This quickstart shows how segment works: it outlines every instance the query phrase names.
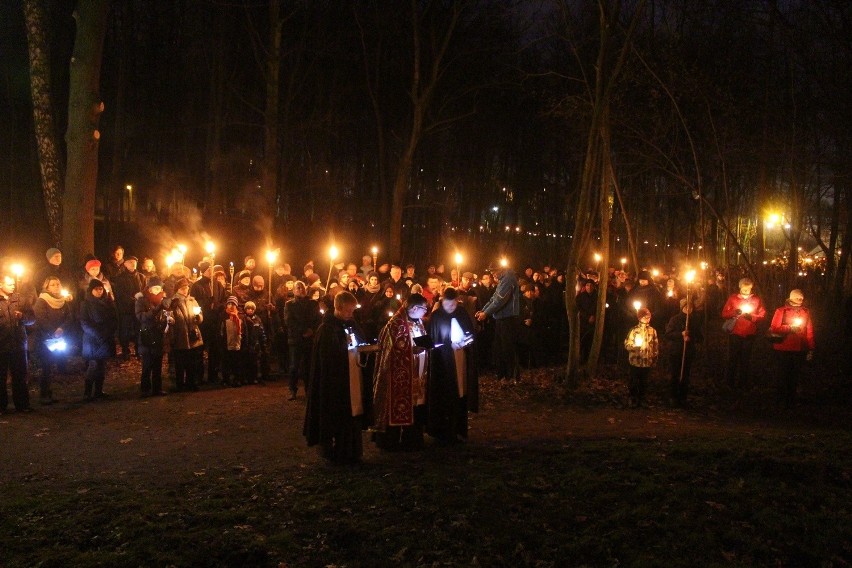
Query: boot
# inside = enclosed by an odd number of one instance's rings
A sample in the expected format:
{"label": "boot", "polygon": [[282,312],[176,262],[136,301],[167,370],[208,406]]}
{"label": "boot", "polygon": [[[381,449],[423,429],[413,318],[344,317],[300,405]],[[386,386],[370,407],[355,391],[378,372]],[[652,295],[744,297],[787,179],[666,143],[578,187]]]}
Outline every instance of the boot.
{"label": "boot", "polygon": [[97,377],[94,382],[94,398],[99,399],[107,398],[108,396],[103,391],[104,377]]}

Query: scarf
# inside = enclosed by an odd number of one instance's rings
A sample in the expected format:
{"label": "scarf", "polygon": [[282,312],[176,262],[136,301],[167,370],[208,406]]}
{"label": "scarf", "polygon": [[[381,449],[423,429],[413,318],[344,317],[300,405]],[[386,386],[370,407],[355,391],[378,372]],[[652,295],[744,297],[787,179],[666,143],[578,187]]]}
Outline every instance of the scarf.
{"label": "scarf", "polygon": [[226,306],[226,313],[234,324],[238,334],[242,334],[241,325],[241,319],[240,319],[237,307],[231,304]]}
{"label": "scarf", "polygon": [[52,309],[62,309],[65,305],[66,299],[62,297],[57,298],[47,292],[42,292],[39,296],[39,298],[44,300]]}
{"label": "scarf", "polygon": [[143,294],[147,301],[155,307],[160,305],[166,293],[163,291],[155,295],[145,290]]}
{"label": "scarf", "polygon": [[369,293],[374,294],[378,293],[381,289],[381,284],[376,284],[375,286],[371,286],[368,284],[364,286],[364,290],[365,290]]}

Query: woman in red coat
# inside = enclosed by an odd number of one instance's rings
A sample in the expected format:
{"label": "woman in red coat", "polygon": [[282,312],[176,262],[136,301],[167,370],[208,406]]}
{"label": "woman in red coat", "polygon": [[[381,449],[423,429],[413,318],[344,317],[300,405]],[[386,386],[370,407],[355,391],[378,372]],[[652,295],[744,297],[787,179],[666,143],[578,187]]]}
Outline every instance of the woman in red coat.
{"label": "woman in red coat", "polygon": [[812,323],[808,309],[803,307],[804,296],[801,290],[795,288],[790,293],[785,305],[775,311],[770,327],[770,333],[783,337],[779,341],[773,344],[779,363],[779,399],[787,409],[795,403],[798,376],[802,365],[805,360],[811,361],[815,344]]}

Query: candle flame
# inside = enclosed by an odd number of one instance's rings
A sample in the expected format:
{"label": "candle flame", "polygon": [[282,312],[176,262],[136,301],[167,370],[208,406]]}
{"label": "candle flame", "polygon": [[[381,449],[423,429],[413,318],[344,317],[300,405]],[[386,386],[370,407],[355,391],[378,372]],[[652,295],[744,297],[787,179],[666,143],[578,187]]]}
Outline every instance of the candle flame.
{"label": "candle flame", "polygon": [[642,336],[635,336],[634,339],[634,346],[639,347],[643,346],[644,341]]}
{"label": "candle flame", "polygon": [[213,255],[215,252],[215,245],[212,241],[208,241],[205,245],[205,249],[208,254]]}
{"label": "candle flame", "polygon": [[633,302],[633,306],[637,313],[642,306],[642,305],[640,301],[637,300]]}
{"label": "candle flame", "polygon": [[12,265],[11,265],[10,269],[15,276],[16,278],[20,278],[24,271],[24,268],[22,264],[17,263]]}
{"label": "candle flame", "polygon": [[60,293],[61,296],[63,297],[67,297],[69,296],[69,292],[65,289],[62,289]]}
{"label": "candle flame", "polygon": [[752,306],[749,304],[746,303],[742,304],[740,310],[741,308],[742,313],[747,314],[751,313],[753,310]]}
{"label": "candle flame", "polygon": [[803,319],[801,318],[795,318],[794,321],[794,326],[798,327],[802,326],[803,322]]}

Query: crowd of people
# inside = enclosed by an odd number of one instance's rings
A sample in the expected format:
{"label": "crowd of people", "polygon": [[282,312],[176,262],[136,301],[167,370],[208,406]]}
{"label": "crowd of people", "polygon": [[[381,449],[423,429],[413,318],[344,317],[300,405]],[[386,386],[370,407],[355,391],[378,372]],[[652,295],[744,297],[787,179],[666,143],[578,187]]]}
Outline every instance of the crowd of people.
{"label": "crowd of people", "polygon": [[[493,370],[500,381],[517,381],[521,368],[562,362],[567,345],[566,285],[577,300],[582,360],[590,355],[598,315],[598,294],[605,293],[602,357],[629,367],[630,405],[642,406],[649,371],[663,356],[669,365],[672,403],[687,405],[690,370],[708,318],[722,320],[729,339],[726,379],[734,388],[746,381],[754,339],[765,330],[766,309],[748,277],[740,279],[736,290],[730,292],[723,272],[706,271],[707,277],[688,284],[688,276],[639,271],[634,280],[620,270],[570,275],[548,266],[518,270],[496,264],[478,275],[430,264],[421,276],[413,264],[390,263],[375,267],[373,257],[332,266],[325,283],[309,261],[296,275],[289,264],[278,260],[265,276],[250,255],[238,271],[205,257],[192,269],[181,260],[158,272],[152,257],[125,256],[124,248],[116,245],[106,261],[88,257],[78,275],[65,266],[60,249],[47,249],[43,266],[14,276],[5,265],[0,292],[0,374],[4,376],[0,412],[8,409],[7,376],[12,378],[12,403],[19,412],[29,411],[28,356],[37,362],[40,403],[53,404],[52,373],[67,371],[69,357],[79,354],[85,362],[84,400],[105,398],[106,361],[113,357],[141,359],[140,395],[164,396],[163,369],[166,360],[175,391],[197,391],[203,383],[233,387],[287,377],[291,401],[302,384],[308,399],[305,433],[310,443],[321,444],[327,458],[346,461],[360,455],[360,428],[371,427],[378,445],[389,450],[421,446],[424,431],[449,444],[467,435],[467,411],[477,409],[477,378],[480,371]],[[801,290],[792,290],[785,305],[775,312],[767,334],[782,363],[781,401],[793,404],[799,368],[814,350],[813,324]]]}

